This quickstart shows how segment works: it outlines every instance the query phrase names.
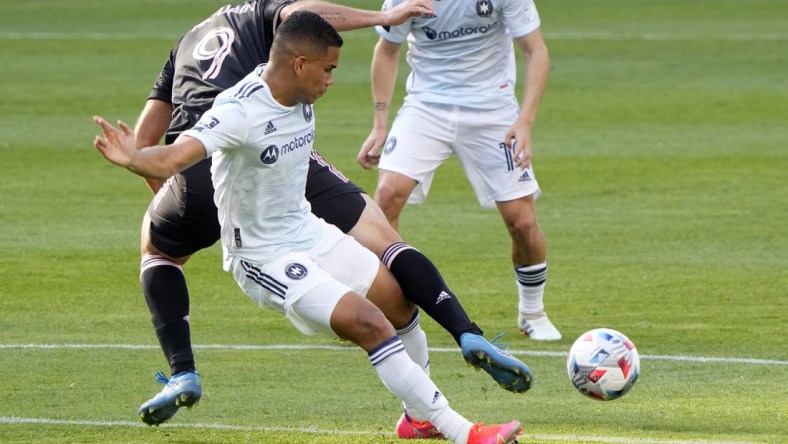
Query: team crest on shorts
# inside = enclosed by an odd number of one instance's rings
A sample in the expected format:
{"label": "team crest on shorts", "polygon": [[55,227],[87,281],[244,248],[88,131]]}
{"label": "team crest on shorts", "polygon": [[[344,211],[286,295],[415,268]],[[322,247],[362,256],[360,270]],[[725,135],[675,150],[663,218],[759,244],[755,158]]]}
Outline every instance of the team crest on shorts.
{"label": "team crest on shorts", "polygon": [[385,145],[383,150],[383,154],[386,155],[390,154],[394,149],[396,147],[397,141],[396,137],[394,136],[390,136],[392,137],[389,137]]}
{"label": "team crest on shorts", "polygon": [[297,280],[302,279],[307,276],[308,272],[305,266],[298,263],[290,263],[285,268],[285,274],[292,279]]}

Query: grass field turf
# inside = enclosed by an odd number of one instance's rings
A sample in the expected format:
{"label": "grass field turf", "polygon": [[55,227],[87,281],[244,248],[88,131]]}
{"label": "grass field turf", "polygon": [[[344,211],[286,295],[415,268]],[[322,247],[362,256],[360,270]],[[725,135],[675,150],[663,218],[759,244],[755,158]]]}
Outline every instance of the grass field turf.
{"label": "grass field turf", "polygon": [[[496,213],[479,209],[458,165],[452,161],[439,172],[427,205],[406,208],[401,227],[405,237],[434,260],[473,317],[490,335],[504,331],[513,351],[533,368],[537,385],[526,395],[512,395],[465,366],[450,337],[430,320],[423,320],[432,347],[433,377],[460,413],[487,423],[517,418],[525,423],[524,442],[759,442],[786,442],[788,359],[786,326],[788,277],[788,75],[788,5],[780,1],[567,1],[538,2],[552,61],[551,80],[535,127],[536,170],[544,192],[537,209],[549,243],[550,270],[546,304],[565,338],[557,343],[538,344],[518,337],[515,326],[515,299],[505,231]],[[217,8],[216,1],[14,1],[4,1],[0,18],[0,153],[3,158],[0,213],[0,442],[232,442],[389,443],[399,411],[397,402],[377,380],[363,353],[323,337],[302,337],[281,316],[258,310],[220,269],[218,247],[199,254],[188,265],[196,355],[206,386],[202,405],[176,415],[170,426],[152,429],[136,424],[136,407],[159,389],[151,374],[166,364],[157,348],[137,279],[139,221],[150,197],[141,180],[104,162],[92,146],[92,113],[133,122],[168,51],[181,32]],[[366,30],[347,33],[336,84],[317,105],[319,149],[348,175],[371,192],[376,176],[355,166],[354,157],[371,124],[368,65],[375,34]],[[566,378],[563,355],[580,332],[605,325],[626,333],[643,355],[641,380],[624,399],[608,403],[593,402],[576,393]],[[347,0],[348,4],[376,8],[377,2]],[[276,349],[279,344],[304,347],[293,350]]]}

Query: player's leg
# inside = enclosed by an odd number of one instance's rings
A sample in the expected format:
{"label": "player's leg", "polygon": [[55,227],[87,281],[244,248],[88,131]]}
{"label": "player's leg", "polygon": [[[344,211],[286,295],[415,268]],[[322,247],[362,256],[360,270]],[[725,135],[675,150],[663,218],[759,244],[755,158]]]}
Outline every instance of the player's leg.
{"label": "player's leg", "polygon": [[[314,214],[353,236],[359,242],[381,258],[394,276],[408,300],[412,301],[450,333],[461,346],[465,360],[476,368],[485,370],[503,387],[510,391],[523,392],[529,388],[531,378],[527,366],[514,358],[499,350],[482,336],[482,332],[470,319],[458,299],[447,286],[438,270],[427,257],[414,248],[404,243],[399,235],[387,222],[385,217],[375,203],[357,187],[318,154],[313,152],[307,186],[307,197],[311,203]],[[397,429],[399,437],[418,437],[430,433],[429,426],[412,420],[406,413],[401,419]],[[408,346],[409,353],[414,347]]]}
{"label": "player's leg", "polygon": [[[519,393],[527,391],[532,385],[532,376],[528,367],[510,354],[500,349],[485,339],[481,330],[470,319],[456,296],[451,292],[437,269],[427,257],[414,248],[402,242],[396,242],[386,247],[381,255],[384,263],[391,271],[408,299],[414,301],[453,336],[461,348],[463,356],[467,363],[486,372],[500,385],[507,390]],[[419,437],[407,432],[415,431],[419,436],[430,435],[430,430],[427,425],[419,422],[422,418],[409,412],[406,405],[405,413],[398,424],[397,431],[400,437]],[[370,215],[375,213],[376,206],[368,205],[358,223],[374,225],[370,220]],[[377,237],[373,242],[379,242],[383,237]],[[383,223],[382,217],[377,220]],[[358,228],[354,227],[351,234]],[[385,232],[383,228],[378,233]]]}
{"label": "player's leg", "polygon": [[375,192],[375,201],[386,217],[388,222],[393,229],[398,230],[400,215],[411,193],[417,185],[418,182],[403,174],[397,172],[380,169],[378,173],[378,180]]}
{"label": "player's leg", "polygon": [[161,392],[141,406],[138,413],[141,420],[153,426],[168,420],[183,406],[189,407],[200,400],[202,392],[200,377],[196,370],[190,335],[189,304],[189,294],[182,267],[193,253],[211,245],[219,238],[219,229],[210,175],[210,162],[206,160],[170,179],[155,196],[144,218],[141,233],[141,285],[159,343],[170,367],[171,379],[162,374],[156,376],[165,386]]}
{"label": "player's leg", "polygon": [[560,333],[549,320],[545,312],[544,303],[544,291],[547,271],[546,252],[546,241],[537,220],[534,208],[533,195],[509,201],[496,203],[512,239],[512,259],[514,266],[519,298],[518,309],[518,324],[522,333],[535,340],[557,340],[561,338]]}
{"label": "player's leg", "polygon": [[151,315],[151,321],[163,352],[173,375],[186,371],[194,371],[194,359],[190,343],[189,308],[189,294],[182,267],[191,256],[174,258],[158,250],[150,241],[150,231],[151,223],[149,215],[145,213],[141,229],[141,257],[140,274],[141,288]]}
{"label": "player's leg", "polygon": [[[365,248],[353,238],[344,234],[336,227],[326,224],[320,242],[311,250],[311,254],[318,262],[322,270],[326,271],[332,278],[362,295],[366,295],[369,301],[381,310],[388,321],[396,328],[395,332],[401,341],[408,355],[425,373],[429,374],[429,356],[426,335],[421,327],[419,315],[416,305],[411,301],[405,298],[397,282],[392,275],[375,256],[372,252]],[[346,263],[370,263],[368,267],[347,267]],[[434,426],[428,423],[424,423],[420,426],[425,433],[430,429],[434,430]],[[415,421],[426,421],[418,412],[414,411],[412,416]],[[412,407],[406,404],[402,407],[408,412]],[[365,268],[370,272],[366,274],[361,273]]]}
{"label": "player's leg", "polygon": [[561,337],[544,312],[543,299],[547,268],[545,238],[537,221],[534,205],[534,201],[541,191],[531,168],[523,170],[515,167],[512,161],[512,149],[503,144],[500,137],[516,117],[516,107],[507,107],[493,111],[466,111],[460,117],[464,132],[459,135],[455,150],[481,205],[485,207],[497,207],[512,240],[511,256],[514,268],[515,282],[518,292],[518,324],[522,330],[527,325],[530,338],[538,340],[557,340]]}
{"label": "player's leg", "polygon": [[388,223],[380,208],[360,189],[314,151],[310,163],[310,169],[306,195],[311,204],[313,213],[351,236],[383,260],[396,279],[407,299],[413,302],[451,334],[459,344],[461,334],[468,332],[482,334],[481,330],[470,320],[458,299],[448,287],[434,264],[421,252],[403,242],[402,238]]}
{"label": "player's leg", "polygon": [[471,321],[456,295],[450,290],[439,271],[428,257],[403,241],[401,237],[387,222],[381,210],[367,195],[362,195],[366,202],[364,209],[357,222],[348,233],[363,245],[377,255],[393,275],[407,299],[414,302],[428,315],[449,332],[459,345],[462,334],[469,332],[481,335],[482,331]]}
{"label": "player's leg", "polygon": [[[517,421],[485,428],[473,424],[451,409],[439,390],[417,363],[409,357],[404,344],[383,312],[370,301],[381,299],[377,292],[388,292],[394,281],[374,256],[354,241],[335,230],[336,234],[328,234],[338,241],[321,239],[321,244],[312,249],[299,263],[307,270],[306,277],[293,280],[278,271],[284,268],[279,264],[262,268],[263,274],[272,269],[272,277],[287,287],[283,309],[291,321],[303,332],[326,332],[327,325],[334,334],[357,344],[367,352],[371,362],[385,386],[414,411],[418,412],[437,427],[441,433],[454,442],[461,443],[474,442],[481,435],[500,432],[508,443],[520,433],[520,426]],[[350,287],[334,279],[326,280],[322,275],[332,276],[321,266],[327,264],[334,266],[338,257],[347,258],[352,251],[358,253],[354,260],[361,272],[355,271],[348,274],[344,269],[342,279],[348,279],[353,285],[367,292],[367,299]],[[387,303],[386,307],[397,311],[408,304],[393,304]],[[368,276],[376,269],[378,273],[370,285]],[[308,261],[314,257],[321,265],[315,268]],[[302,286],[307,289],[299,295]],[[288,306],[291,297],[296,299]],[[292,258],[282,258],[289,263]]]}
{"label": "player's leg", "polygon": [[479,424],[473,424],[450,407],[448,401],[425,372],[421,371],[418,365],[409,358],[399,337],[382,323],[385,319],[375,315],[376,307],[352,292],[343,296],[338,302],[331,316],[330,325],[337,334],[357,344],[365,350],[380,379],[388,389],[402,400],[405,405],[411,406],[411,414],[419,413],[424,419],[422,423],[432,424],[437,432],[430,430],[431,437],[444,437],[455,443],[470,444],[477,442],[486,442],[485,437],[500,435],[494,442],[506,443],[513,442],[523,429],[516,420],[506,424],[485,427]]}

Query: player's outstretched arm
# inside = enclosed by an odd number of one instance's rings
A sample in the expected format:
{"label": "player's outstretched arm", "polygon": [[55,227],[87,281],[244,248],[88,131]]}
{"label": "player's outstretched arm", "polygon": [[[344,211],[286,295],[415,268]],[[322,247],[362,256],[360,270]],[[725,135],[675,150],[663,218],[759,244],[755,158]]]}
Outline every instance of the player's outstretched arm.
{"label": "player's outstretched arm", "polygon": [[104,136],[97,135],[94,140],[94,144],[106,159],[112,163],[124,167],[140,176],[159,179],[166,179],[205,158],[206,151],[201,142],[191,137],[181,136],[172,145],[150,147],[143,149],[137,149],[135,133],[125,122],[118,121],[118,128],[114,127],[104,119],[95,115],[93,119],[101,128]]}
{"label": "player's outstretched arm", "polygon": [[353,8],[321,0],[302,0],[289,5],[282,10],[281,15],[282,20],[286,19],[293,11],[304,10],[317,13],[327,21],[339,31],[345,31],[374,26],[395,26],[403,23],[413,17],[435,14],[431,0],[408,0],[393,8],[383,11],[373,11]]}

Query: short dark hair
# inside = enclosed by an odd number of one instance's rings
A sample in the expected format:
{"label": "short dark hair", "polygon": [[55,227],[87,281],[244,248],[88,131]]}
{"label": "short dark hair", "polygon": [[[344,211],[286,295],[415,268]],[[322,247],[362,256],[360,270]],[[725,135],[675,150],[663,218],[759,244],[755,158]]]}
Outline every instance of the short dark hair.
{"label": "short dark hair", "polygon": [[330,47],[341,47],[344,41],[334,27],[319,15],[313,12],[307,11],[296,11],[289,15],[287,19],[281,24],[276,31],[274,43],[278,42],[288,47],[292,43],[305,43],[324,52]]}

